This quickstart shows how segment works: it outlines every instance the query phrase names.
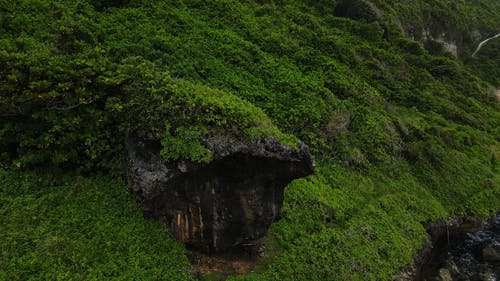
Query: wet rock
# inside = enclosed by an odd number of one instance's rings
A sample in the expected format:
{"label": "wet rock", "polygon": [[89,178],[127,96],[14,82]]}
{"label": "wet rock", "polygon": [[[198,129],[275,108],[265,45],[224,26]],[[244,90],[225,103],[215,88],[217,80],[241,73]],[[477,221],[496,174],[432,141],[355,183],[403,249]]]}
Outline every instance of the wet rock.
{"label": "wet rock", "polygon": [[500,266],[500,245],[498,244],[493,244],[486,247],[482,249],[483,256],[486,262],[487,262],[490,264],[499,264]]}
{"label": "wet rock", "polygon": [[415,273],[416,269],[415,268],[411,268],[409,269],[399,273],[398,275],[394,276],[393,281],[412,281],[416,280]]}
{"label": "wet rock", "polygon": [[491,268],[485,267],[483,268],[482,268],[474,279],[476,280],[483,281],[497,281],[497,277]]}
{"label": "wet rock", "polygon": [[141,131],[127,139],[126,146],[128,157],[128,181],[131,189],[139,195],[143,211],[145,215],[162,221],[168,225],[172,235],[183,243],[208,253],[224,251],[234,247],[251,245],[253,241],[265,235],[271,223],[280,217],[285,187],[291,180],[311,174],[314,169],[313,158],[305,144],[298,143],[298,149],[282,144],[274,137],[263,138],[249,141],[236,134],[215,134],[202,139],[202,144],[213,153],[213,160],[207,165],[184,160],[166,162],[160,155],[161,145],[151,132]]}
{"label": "wet rock", "polygon": [[468,216],[464,218],[459,227],[461,232],[468,233],[473,233],[481,231],[484,227],[484,221],[480,219]]}
{"label": "wet rock", "polygon": [[449,270],[445,268],[441,268],[439,271],[437,279],[439,281],[453,281],[453,279]]}
{"label": "wet rock", "polygon": [[449,261],[446,268],[450,272],[451,276],[459,276],[461,275],[460,271],[458,267],[454,261]]}
{"label": "wet rock", "polygon": [[470,217],[459,219],[449,220],[445,222],[436,222],[427,224],[427,230],[430,235],[432,243],[431,246],[428,245],[415,265],[416,269],[416,280],[443,280],[448,277],[448,273],[453,280],[491,281],[498,280],[500,276],[500,265],[499,261],[500,243],[500,214],[489,221],[484,221]]}

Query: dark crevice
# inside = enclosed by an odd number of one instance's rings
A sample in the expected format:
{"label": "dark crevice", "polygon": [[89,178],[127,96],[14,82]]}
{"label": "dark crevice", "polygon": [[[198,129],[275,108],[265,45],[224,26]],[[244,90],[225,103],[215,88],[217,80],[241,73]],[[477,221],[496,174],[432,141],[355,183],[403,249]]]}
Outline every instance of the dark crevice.
{"label": "dark crevice", "polygon": [[313,169],[312,157],[306,148],[298,151],[282,145],[277,140],[263,140],[251,142],[232,139],[205,140],[206,145],[214,152],[214,160],[207,164],[194,163],[182,160],[166,163],[159,154],[161,147],[158,141],[144,137],[130,138],[127,143],[130,170],[129,175],[129,183],[141,198],[141,205],[146,216],[160,220],[168,226],[172,235],[190,247],[208,253],[213,253],[250,245],[256,240],[265,235],[270,224],[280,218],[285,186],[292,180],[312,173]]}
{"label": "dark crevice", "polygon": [[416,269],[415,280],[498,280],[500,277],[500,216],[499,216],[484,224],[476,221],[471,224],[471,220],[457,221],[450,223],[437,223],[428,226],[428,231],[431,238],[432,242],[424,251]]}

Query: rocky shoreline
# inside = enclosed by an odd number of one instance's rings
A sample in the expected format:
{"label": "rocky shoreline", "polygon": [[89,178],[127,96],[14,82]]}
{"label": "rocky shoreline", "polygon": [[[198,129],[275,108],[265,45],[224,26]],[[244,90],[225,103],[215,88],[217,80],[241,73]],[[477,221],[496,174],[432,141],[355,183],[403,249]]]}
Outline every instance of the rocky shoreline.
{"label": "rocky shoreline", "polygon": [[444,281],[466,280],[477,281],[495,281],[500,279],[500,215],[497,215],[486,221],[471,217],[428,223],[426,229],[429,235],[429,241],[415,259],[414,265],[394,278],[397,281],[421,280]]}

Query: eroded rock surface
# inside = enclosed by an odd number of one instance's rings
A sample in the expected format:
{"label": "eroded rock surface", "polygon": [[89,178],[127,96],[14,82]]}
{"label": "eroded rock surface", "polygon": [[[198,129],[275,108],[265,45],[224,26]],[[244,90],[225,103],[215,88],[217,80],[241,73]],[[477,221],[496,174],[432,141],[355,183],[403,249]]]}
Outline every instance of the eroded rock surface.
{"label": "eroded rock surface", "polygon": [[202,144],[213,153],[213,160],[207,165],[184,160],[167,162],[160,156],[161,144],[150,132],[142,131],[127,139],[126,146],[128,157],[128,179],[130,187],[140,196],[142,208],[146,215],[162,221],[168,225],[172,234],[178,239],[186,244],[206,252],[218,252],[250,243],[266,234],[267,230],[271,223],[279,218],[284,194],[284,188],[291,180],[311,174],[314,169],[313,158],[306,146],[300,142],[298,150],[282,144],[275,137],[247,141],[237,135],[213,135],[202,140]]}
{"label": "eroded rock surface", "polygon": [[493,219],[487,222],[470,217],[463,219],[456,219],[452,221],[431,223],[426,226],[433,243],[421,254],[425,254],[417,266],[416,274],[412,280],[467,280],[490,281],[499,280],[500,276],[500,214]]}

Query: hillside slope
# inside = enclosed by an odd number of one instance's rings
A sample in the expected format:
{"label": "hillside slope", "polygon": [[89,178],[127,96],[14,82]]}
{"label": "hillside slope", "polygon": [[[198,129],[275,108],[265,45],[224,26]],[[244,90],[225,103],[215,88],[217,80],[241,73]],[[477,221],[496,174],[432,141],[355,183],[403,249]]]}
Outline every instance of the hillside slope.
{"label": "hillside slope", "polygon": [[[388,280],[408,266],[427,238],[422,223],[468,214],[485,218],[500,210],[500,111],[492,85],[498,87],[497,42],[485,47],[484,55],[475,60],[467,58],[477,41],[473,35],[476,29],[487,35],[499,31],[500,11],[498,1],[431,1],[254,1],[55,1],[24,0],[0,3],[0,166],[3,170],[0,185],[0,223],[5,226],[7,239],[0,241],[0,277],[22,280],[114,278],[132,280],[140,276],[145,280],[190,278],[185,251],[158,227],[142,219],[123,181],[123,144],[126,134],[147,126],[162,138],[164,158],[184,158],[202,162],[210,161],[210,153],[198,142],[201,136],[215,130],[242,130],[247,138],[270,134],[285,142],[305,141],[317,157],[317,174],[295,181],[286,188],[282,219],[273,225],[265,241],[269,249],[255,273],[230,278],[243,280]],[[412,41],[412,30],[421,35],[429,18],[437,20],[429,26],[435,34],[453,27],[450,37],[460,48],[459,59],[433,43]],[[97,239],[108,248],[93,248],[91,241]],[[85,210],[95,210],[91,218],[84,219]]]}

